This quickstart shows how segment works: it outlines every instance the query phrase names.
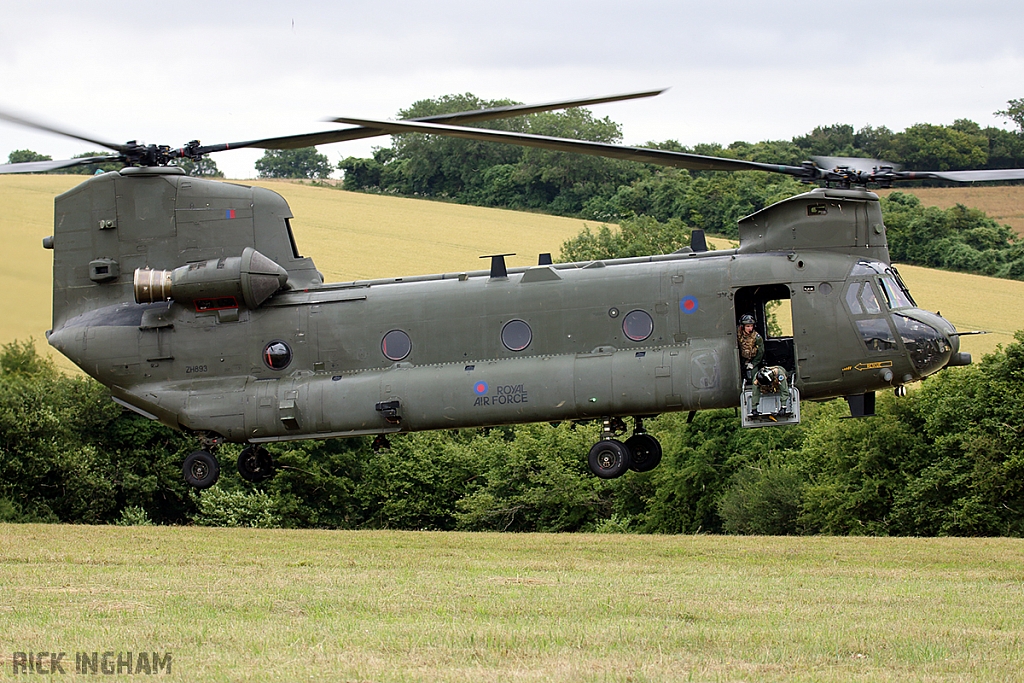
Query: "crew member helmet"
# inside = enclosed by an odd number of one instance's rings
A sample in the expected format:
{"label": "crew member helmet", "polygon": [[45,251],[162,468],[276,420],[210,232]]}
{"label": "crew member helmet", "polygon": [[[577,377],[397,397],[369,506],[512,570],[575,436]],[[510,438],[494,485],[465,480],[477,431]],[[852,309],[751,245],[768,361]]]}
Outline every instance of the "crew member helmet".
{"label": "crew member helmet", "polygon": [[756,374],[754,380],[758,385],[765,386],[771,385],[773,382],[773,372],[767,367],[761,367]]}
{"label": "crew member helmet", "polygon": [[751,325],[755,324],[755,320],[753,316],[749,314],[744,314],[739,321],[741,325],[751,324]]}

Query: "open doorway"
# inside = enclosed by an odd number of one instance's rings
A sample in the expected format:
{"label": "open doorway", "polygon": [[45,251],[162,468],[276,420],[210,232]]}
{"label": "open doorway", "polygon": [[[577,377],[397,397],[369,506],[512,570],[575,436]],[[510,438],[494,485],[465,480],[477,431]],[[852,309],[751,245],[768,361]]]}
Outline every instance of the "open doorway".
{"label": "open doorway", "polygon": [[755,320],[755,327],[765,341],[765,352],[763,364],[783,366],[792,377],[796,370],[795,348],[794,344],[790,290],[787,284],[775,284],[739,288],[734,297],[736,325],[744,314],[751,314]]}

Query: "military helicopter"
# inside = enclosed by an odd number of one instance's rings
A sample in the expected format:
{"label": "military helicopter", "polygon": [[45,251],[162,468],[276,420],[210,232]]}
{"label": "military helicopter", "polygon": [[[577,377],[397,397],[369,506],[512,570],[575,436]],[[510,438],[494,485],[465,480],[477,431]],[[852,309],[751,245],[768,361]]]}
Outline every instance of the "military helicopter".
{"label": "military helicopter", "polygon": [[[180,148],[108,143],[3,113],[6,120],[105,146],[115,153],[93,158],[2,165],[0,172],[37,172],[81,164],[120,160],[126,168],[93,177],[56,198],[54,232],[42,245],[54,251],[51,345],[108,388],[116,403],[196,437],[201,447],[182,463],[185,480],[199,489],[216,483],[220,466],[211,451],[224,442],[245,443],[237,464],[241,476],[256,483],[273,475],[274,467],[264,443],[374,435],[376,448],[386,447],[388,435],[403,432],[567,420],[601,420],[603,434],[587,455],[591,472],[605,479],[657,467],[662,447],[643,427],[644,419],[666,412],[745,406],[744,426],[784,424],[799,420],[799,401],[846,397],[854,417],[874,414],[874,391],[903,386],[947,367],[971,363],[970,355],[959,351],[959,332],[940,315],[919,309],[889,258],[878,197],[864,186],[924,178],[964,181],[1024,179],[1024,170],[908,173],[882,162],[860,159],[822,159],[786,166],[464,127],[458,124],[658,94],[654,92],[474,111],[410,121],[333,120],[356,128],[209,146],[194,141]],[[702,233],[695,230],[691,245],[675,253],[580,263],[555,263],[544,253],[533,267],[506,268],[503,254],[491,255],[489,269],[326,284],[311,259],[301,256],[290,226],[291,212],[282,196],[265,189],[186,176],[172,161],[243,147],[286,149],[366,137],[411,132],[455,136],[606,156],[690,169],[782,173],[825,185],[773,205],[739,221],[739,248],[709,252]],[[748,314],[765,340],[765,363],[784,368],[791,379],[793,410],[790,417],[767,422],[745,416],[752,400],[737,346],[737,322]],[[766,323],[771,305],[784,305],[792,315],[792,334],[771,336]]]}

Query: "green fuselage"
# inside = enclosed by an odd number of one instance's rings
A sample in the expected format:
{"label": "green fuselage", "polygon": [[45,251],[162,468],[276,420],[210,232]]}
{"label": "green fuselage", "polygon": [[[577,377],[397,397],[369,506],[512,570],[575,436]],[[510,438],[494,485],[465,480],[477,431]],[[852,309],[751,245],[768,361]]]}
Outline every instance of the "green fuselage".
{"label": "green fuselage", "polygon": [[[742,382],[735,323],[743,313],[755,313],[768,345],[768,360],[788,367],[804,400],[857,394],[912,381],[944,367],[957,350],[953,327],[937,316],[885,297],[887,256],[875,195],[801,195],[744,220],[740,249],[512,269],[502,278],[485,271],[322,285],[311,261],[297,255],[287,221],[292,214],[273,192],[152,171],[95,177],[56,200],[54,322],[48,341],[111,390],[116,399],[171,426],[239,443],[688,411],[739,405]],[[211,270],[250,247],[288,271],[288,284],[256,308],[213,291],[207,298],[136,304],[130,274],[139,268],[172,269],[209,260]],[[814,242],[811,206],[831,205],[832,220],[852,218],[852,233]],[[767,333],[765,303],[779,301],[791,310],[792,330],[774,338]],[[104,280],[104,263],[118,274]],[[782,215],[795,209],[803,222]],[[879,307],[862,304],[872,294]]]}

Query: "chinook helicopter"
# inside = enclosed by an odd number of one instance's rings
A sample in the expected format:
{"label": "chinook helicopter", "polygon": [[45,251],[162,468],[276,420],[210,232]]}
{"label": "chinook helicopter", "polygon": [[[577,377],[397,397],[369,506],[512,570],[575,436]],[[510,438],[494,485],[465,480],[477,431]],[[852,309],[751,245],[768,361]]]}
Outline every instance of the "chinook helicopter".
{"label": "chinook helicopter", "polygon": [[[874,391],[903,387],[947,367],[970,364],[953,324],[917,306],[890,260],[878,197],[865,187],[925,178],[959,181],[1023,179],[1024,170],[908,172],[874,160],[823,158],[788,166],[465,127],[459,124],[659,94],[655,91],[536,105],[520,105],[405,121],[333,120],[356,128],[207,146],[194,141],[180,148],[104,142],[4,113],[2,119],[108,147],[114,154],[80,159],[0,165],[0,173],[39,172],[81,164],[120,161],[126,168],[94,176],[55,199],[54,234],[42,244],[53,253],[53,322],[47,341],[110,391],[117,404],[197,438],[201,447],[183,461],[184,478],[197,489],[216,483],[220,466],[211,451],[224,442],[245,444],[237,463],[241,477],[257,483],[273,475],[274,465],[264,443],[373,435],[375,448],[387,447],[387,435],[411,431],[573,420],[601,420],[603,434],[587,455],[590,470],[602,479],[657,467],[662,447],[643,427],[644,419],[666,412],[744,406],[744,425],[753,427],[798,422],[800,401],[846,397],[854,418],[874,414]],[[412,131],[620,158],[685,169],[782,173],[824,186],[774,204],[739,221],[739,248],[709,252],[702,231],[694,230],[691,245],[672,254],[563,264],[542,253],[535,267],[506,268],[503,254],[490,256],[490,269],[326,284],[311,259],[301,256],[290,226],[292,214],[283,197],[266,189],[187,176],[173,161],[243,147],[286,149]],[[765,340],[765,364],[782,367],[790,378],[793,411],[775,421],[748,417],[751,392],[737,346],[737,322],[748,314]],[[771,306],[788,307],[792,333],[773,337],[766,326]]]}

